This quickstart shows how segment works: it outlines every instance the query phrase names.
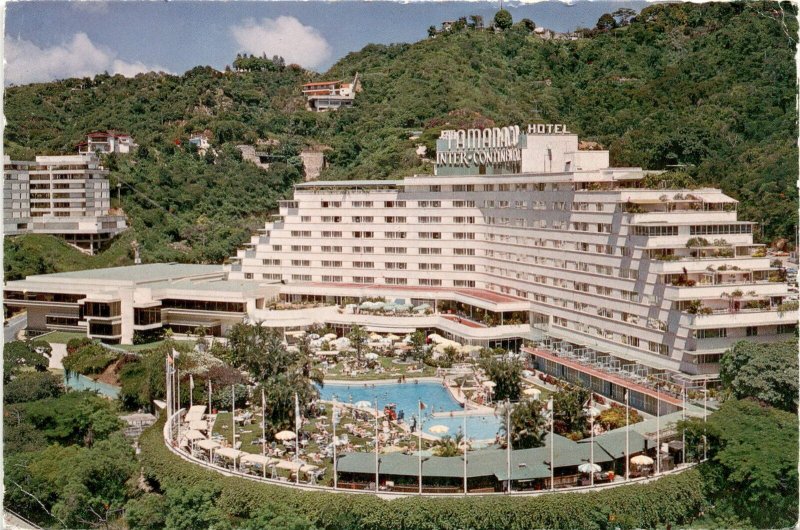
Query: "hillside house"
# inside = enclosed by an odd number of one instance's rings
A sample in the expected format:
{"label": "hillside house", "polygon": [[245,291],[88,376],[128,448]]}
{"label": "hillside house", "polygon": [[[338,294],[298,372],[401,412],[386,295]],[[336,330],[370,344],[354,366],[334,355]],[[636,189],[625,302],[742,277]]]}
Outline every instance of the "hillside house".
{"label": "hillside house", "polygon": [[361,92],[361,85],[359,75],[357,72],[352,82],[348,83],[339,80],[333,81],[324,81],[304,84],[302,88],[303,94],[306,98],[308,110],[320,112],[331,110],[336,110],[342,107],[349,107],[353,105],[356,93]]}
{"label": "hillside house", "polygon": [[78,154],[128,154],[134,150],[138,146],[129,134],[109,130],[89,133],[85,142],[78,144]]}

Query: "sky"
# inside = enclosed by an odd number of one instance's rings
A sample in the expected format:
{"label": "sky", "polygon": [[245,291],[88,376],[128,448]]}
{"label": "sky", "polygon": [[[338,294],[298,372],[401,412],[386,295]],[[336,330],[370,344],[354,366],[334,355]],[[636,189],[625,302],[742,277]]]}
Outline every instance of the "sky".
{"label": "sky", "polygon": [[[429,26],[473,14],[482,15],[486,21],[491,20],[499,6],[498,2],[445,2],[423,1],[372,2],[350,1],[330,2],[226,1],[111,1],[40,1],[10,2],[6,4],[4,50],[4,84],[21,84],[73,77],[91,76],[105,71],[130,76],[152,70],[180,74],[198,65],[209,65],[220,70],[233,61],[238,52],[282,56],[287,61],[322,73],[347,53],[359,50],[369,43],[413,42],[425,38]],[[642,1],[577,1],[573,3],[549,2],[505,5],[516,21],[527,17],[540,26],[559,31],[569,31],[579,27],[593,27],[600,15],[624,6],[640,10],[648,4]]]}

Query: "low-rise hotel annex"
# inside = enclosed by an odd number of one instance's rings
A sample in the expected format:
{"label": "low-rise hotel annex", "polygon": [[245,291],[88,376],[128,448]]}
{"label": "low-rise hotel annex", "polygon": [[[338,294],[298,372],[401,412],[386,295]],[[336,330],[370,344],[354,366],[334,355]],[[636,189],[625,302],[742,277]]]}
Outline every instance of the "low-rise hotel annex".
{"label": "low-rise hotel annex", "polygon": [[[358,323],[373,331],[408,332],[418,328],[434,330],[463,343],[518,347],[522,340],[549,337],[627,365],[683,374],[688,379],[714,379],[721,354],[740,338],[762,342],[784,340],[796,332],[797,311],[784,301],[789,293],[781,270],[772,267],[763,245],[753,243],[753,223],[737,220],[737,202],[716,189],[665,189],[642,168],[611,168],[608,151],[579,149],[578,137],[559,124],[443,132],[437,143],[437,173],[394,180],[309,182],[295,185],[294,199],[281,202],[279,217],[265,227],[223,272],[159,279],[157,288],[139,290],[136,296],[119,296],[117,287],[99,277],[85,288],[41,276],[6,284],[6,304],[46,313],[55,305],[41,304],[41,297],[72,290],[94,304],[102,290],[120,326],[100,335],[92,332],[92,317],[80,311],[81,297],[73,301],[76,318],[65,329],[80,329],[107,340],[128,342],[140,327],[134,315],[146,307],[150,309],[149,328],[184,320],[183,330],[199,324],[223,334],[230,322],[246,320],[284,329],[300,329],[324,323],[341,330]],[[174,300],[241,301],[234,311],[196,304],[181,313]],[[363,308],[366,300],[391,302],[378,311]],[[38,330],[55,328],[44,319],[35,319]],[[553,373],[564,367],[542,366]],[[645,177],[657,188],[643,187]],[[86,278],[101,272],[84,271]]]}

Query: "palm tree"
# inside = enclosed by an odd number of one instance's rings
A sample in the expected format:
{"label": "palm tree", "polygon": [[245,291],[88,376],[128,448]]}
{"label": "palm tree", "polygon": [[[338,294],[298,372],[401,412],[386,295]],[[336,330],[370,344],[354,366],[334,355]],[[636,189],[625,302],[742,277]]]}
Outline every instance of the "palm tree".
{"label": "palm tree", "polygon": [[348,339],[349,339],[356,352],[357,359],[361,361],[363,350],[368,338],[366,330],[362,327],[358,325],[354,325],[351,329],[348,335]]}
{"label": "palm tree", "polygon": [[[522,449],[540,447],[544,446],[547,421],[542,411],[543,404],[538,400],[526,400],[511,406],[510,417],[511,441],[513,449]],[[504,441],[508,435],[506,422],[501,422],[500,433]],[[503,418],[507,412],[503,410]]]}
{"label": "palm tree", "polygon": [[451,457],[458,456],[462,451],[460,445],[465,442],[463,433],[459,431],[454,438],[447,434],[434,443],[434,447],[433,450],[436,455],[442,457]]}

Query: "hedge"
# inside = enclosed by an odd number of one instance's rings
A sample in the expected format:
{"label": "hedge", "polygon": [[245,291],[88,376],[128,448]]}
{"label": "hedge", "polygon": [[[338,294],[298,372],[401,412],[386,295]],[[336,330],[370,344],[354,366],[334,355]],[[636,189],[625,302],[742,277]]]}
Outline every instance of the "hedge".
{"label": "hedge", "polygon": [[367,530],[389,528],[395,529],[490,530],[501,528],[516,530],[535,528],[567,529],[650,528],[689,524],[706,506],[703,481],[700,472],[695,468],[647,484],[633,485],[586,493],[563,493],[529,497],[408,498],[385,500],[376,496],[304,491],[232,477],[225,476],[183,460],[168,450],[163,441],[161,420],[144,432],[140,440],[143,474],[163,491],[188,484],[208,484],[220,491],[216,505],[235,522],[249,518],[259,509],[270,508],[277,514],[295,513],[309,519],[320,528]]}

